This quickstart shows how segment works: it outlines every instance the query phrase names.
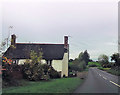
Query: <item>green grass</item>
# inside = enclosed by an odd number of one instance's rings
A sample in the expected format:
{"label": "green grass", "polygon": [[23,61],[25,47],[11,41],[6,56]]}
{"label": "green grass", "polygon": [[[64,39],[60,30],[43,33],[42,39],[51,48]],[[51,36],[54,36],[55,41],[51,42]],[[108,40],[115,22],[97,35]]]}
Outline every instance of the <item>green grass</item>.
{"label": "green grass", "polygon": [[106,71],[109,73],[110,73],[114,75],[120,76],[120,70],[110,69]]}
{"label": "green grass", "polygon": [[108,68],[98,67],[98,69],[103,70],[114,75],[120,76],[120,70],[112,69],[113,68]]}
{"label": "green grass", "polygon": [[74,91],[78,86],[79,85],[84,81],[79,78],[75,77],[76,78],[68,78],[54,79],[50,81],[44,82],[43,81],[37,82],[30,82],[30,81],[26,83],[27,85],[17,87],[13,87],[5,88],[3,89],[3,93],[69,93]]}
{"label": "green grass", "polygon": [[96,65],[97,67],[101,67],[101,64],[97,62],[89,62],[88,65]]}
{"label": "green grass", "polygon": [[106,71],[110,70],[112,68],[108,68],[98,67],[98,69]]}

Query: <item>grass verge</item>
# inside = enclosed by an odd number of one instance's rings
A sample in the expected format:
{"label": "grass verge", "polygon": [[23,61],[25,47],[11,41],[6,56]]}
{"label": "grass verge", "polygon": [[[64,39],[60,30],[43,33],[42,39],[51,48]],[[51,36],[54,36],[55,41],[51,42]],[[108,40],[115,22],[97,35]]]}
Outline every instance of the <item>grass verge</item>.
{"label": "grass verge", "polygon": [[98,69],[103,70],[114,75],[120,76],[120,70],[111,68],[108,68],[98,67]]}
{"label": "grass verge", "polygon": [[120,76],[120,70],[110,69],[106,71],[109,73],[110,73],[114,75]]}
{"label": "grass verge", "polygon": [[50,81],[44,82],[43,81],[37,82],[25,81],[28,83],[26,83],[27,85],[17,87],[13,87],[5,88],[3,90],[3,94],[6,93],[70,93],[74,91],[83,81],[82,79],[76,77],[74,78],[68,78],[54,79]]}

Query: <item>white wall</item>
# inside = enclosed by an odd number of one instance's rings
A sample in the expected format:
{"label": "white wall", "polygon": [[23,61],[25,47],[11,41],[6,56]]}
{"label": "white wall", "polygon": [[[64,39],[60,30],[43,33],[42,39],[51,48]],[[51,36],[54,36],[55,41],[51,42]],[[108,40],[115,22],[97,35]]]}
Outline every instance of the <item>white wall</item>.
{"label": "white wall", "polygon": [[[20,59],[18,62],[18,64],[24,64],[26,60],[27,59]],[[42,64],[46,64],[46,62],[43,58],[43,60],[41,60]]]}
{"label": "white wall", "polygon": [[68,76],[68,53],[64,53],[64,55],[62,65],[62,70],[61,77],[63,77],[63,75]]}
{"label": "white wall", "polygon": [[53,60],[52,62],[52,66],[55,70],[60,71],[62,71],[62,60]]}
{"label": "white wall", "polygon": [[26,59],[20,59],[18,62],[18,64],[24,64]]}
{"label": "white wall", "polygon": [[42,64],[48,64],[45,62],[47,61],[43,59],[41,60]]}

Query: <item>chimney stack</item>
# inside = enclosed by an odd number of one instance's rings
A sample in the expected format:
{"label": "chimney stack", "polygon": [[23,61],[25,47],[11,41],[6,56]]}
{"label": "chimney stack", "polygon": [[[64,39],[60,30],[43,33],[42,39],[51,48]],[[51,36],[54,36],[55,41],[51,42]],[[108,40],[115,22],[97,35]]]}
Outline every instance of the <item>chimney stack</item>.
{"label": "chimney stack", "polygon": [[14,34],[12,35],[11,36],[11,45],[14,45],[15,47],[16,41],[16,35]]}
{"label": "chimney stack", "polygon": [[68,36],[64,36],[64,48],[68,50]]}

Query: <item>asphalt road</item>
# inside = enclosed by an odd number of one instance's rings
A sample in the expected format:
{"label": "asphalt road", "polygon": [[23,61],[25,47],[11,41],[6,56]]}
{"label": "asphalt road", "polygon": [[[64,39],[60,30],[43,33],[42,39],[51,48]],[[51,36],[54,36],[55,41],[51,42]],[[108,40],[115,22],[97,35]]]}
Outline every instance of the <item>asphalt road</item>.
{"label": "asphalt road", "polygon": [[88,74],[87,78],[86,79],[83,84],[78,87],[78,89],[76,89],[74,93],[119,93],[120,88],[120,84],[118,82],[118,77],[114,75],[108,73],[104,71],[100,70],[96,68],[90,68]]}

